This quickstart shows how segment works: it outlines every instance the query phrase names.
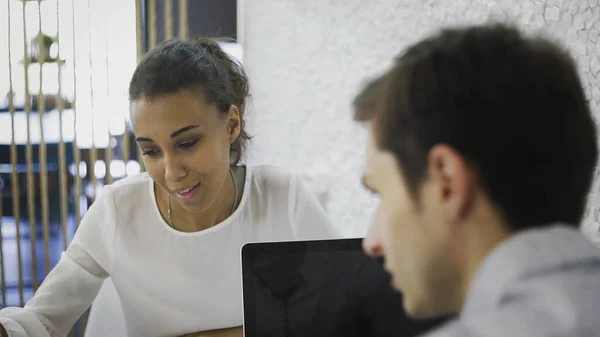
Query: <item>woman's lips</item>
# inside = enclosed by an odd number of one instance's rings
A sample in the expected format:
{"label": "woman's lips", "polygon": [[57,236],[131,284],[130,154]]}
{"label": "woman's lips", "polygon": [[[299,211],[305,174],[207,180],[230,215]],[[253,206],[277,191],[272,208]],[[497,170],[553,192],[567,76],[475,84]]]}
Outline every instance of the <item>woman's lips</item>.
{"label": "woman's lips", "polygon": [[189,188],[181,189],[175,191],[175,195],[183,202],[185,202],[189,201],[193,199],[197,193],[197,189],[200,184],[199,183]]}

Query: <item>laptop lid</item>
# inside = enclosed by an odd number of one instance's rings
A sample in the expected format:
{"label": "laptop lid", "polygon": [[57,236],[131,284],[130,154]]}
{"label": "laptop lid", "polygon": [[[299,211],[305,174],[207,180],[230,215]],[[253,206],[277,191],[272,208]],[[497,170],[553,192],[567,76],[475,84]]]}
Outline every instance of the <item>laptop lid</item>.
{"label": "laptop lid", "polygon": [[381,259],[373,259],[362,252],[362,239],[338,239],[331,240],[259,243],[246,244],[242,249],[242,271],[244,330],[244,337],[296,337],[409,336],[417,335],[440,325],[445,319],[415,321],[407,317],[402,307],[402,296],[392,289],[389,276],[383,268]]}

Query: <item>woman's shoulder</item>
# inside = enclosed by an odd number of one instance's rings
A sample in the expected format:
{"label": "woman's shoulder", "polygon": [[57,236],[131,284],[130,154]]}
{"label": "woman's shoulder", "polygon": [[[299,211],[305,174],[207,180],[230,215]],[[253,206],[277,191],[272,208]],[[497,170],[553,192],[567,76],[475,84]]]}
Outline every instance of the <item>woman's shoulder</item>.
{"label": "woman's shoulder", "polygon": [[281,166],[264,164],[258,165],[252,165],[246,166],[251,173],[254,179],[266,179],[278,181],[288,181],[293,178],[296,174],[289,169]]}
{"label": "woman's shoulder", "polygon": [[304,176],[293,170],[279,166],[273,165],[256,165],[248,168],[249,176],[251,181],[250,184],[254,196],[259,196],[266,199],[274,199],[280,202],[286,200],[290,201],[297,196],[307,194],[312,189],[307,186]]}
{"label": "woman's shoulder", "polygon": [[270,189],[281,190],[281,189],[288,190],[294,187],[298,179],[298,175],[291,170],[280,166],[262,164],[264,165],[258,165],[248,166],[247,169],[250,174],[248,175],[252,181],[253,186],[259,187],[263,189],[272,190]]}
{"label": "woman's shoulder", "polygon": [[115,204],[130,203],[138,204],[144,201],[144,196],[149,196],[149,192],[151,187],[151,179],[146,172],[143,173],[135,174],[116,181],[110,184],[105,185],[103,188],[102,194],[110,194],[114,200]]}

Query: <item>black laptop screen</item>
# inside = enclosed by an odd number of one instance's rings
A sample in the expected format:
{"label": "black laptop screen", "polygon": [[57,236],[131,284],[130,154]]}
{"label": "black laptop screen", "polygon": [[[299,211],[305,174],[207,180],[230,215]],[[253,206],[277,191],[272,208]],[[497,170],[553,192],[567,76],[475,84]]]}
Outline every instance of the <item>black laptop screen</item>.
{"label": "black laptop screen", "polygon": [[414,336],[440,325],[444,320],[415,321],[407,318],[403,310],[401,296],[391,288],[389,275],[384,271],[381,261],[366,256],[361,250],[361,239],[333,240],[246,244],[242,250],[242,258],[245,337],[298,337],[409,336]]}

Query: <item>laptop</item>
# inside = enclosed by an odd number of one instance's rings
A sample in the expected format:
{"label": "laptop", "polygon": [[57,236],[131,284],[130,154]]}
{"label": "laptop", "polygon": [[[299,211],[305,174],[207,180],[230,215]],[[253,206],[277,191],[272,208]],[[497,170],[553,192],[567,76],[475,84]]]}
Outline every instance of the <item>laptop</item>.
{"label": "laptop", "polygon": [[408,318],[402,308],[402,296],[391,288],[390,277],[383,268],[382,260],[372,258],[363,253],[360,239],[329,240],[257,243],[244,244],[241,252],[242,264],[243,318],[245,337],[364,337],[415,336],[435,328],[444,323],[448,318],[416,321]]}

